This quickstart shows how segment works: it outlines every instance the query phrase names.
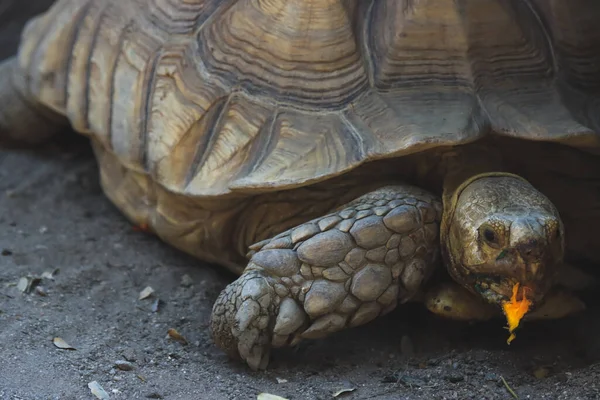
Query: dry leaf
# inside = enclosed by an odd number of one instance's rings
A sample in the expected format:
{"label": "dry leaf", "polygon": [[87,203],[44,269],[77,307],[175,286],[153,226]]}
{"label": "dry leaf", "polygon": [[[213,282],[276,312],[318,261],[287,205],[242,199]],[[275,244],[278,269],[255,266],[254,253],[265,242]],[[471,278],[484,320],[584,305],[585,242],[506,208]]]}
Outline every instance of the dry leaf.
{"label": "dry leaf", "polygon": [[132,363],[125,360],[118,360],[113,364],[119,369],[125,371],[130,371],[134,369],[134,367]]}
{"label": "dry leaf", "polygon": [[338,397],[343,394],[352,392],[356,390],[356,388],[344,388],[335,392],[333,395],[334,398]]}
{"label": "dry leaf", "polygon": [[549,376],[550,371],[548,368],[544,367],[540,367],[535,369],[534,369],[533,373],[536,378],[539,379],[543,379]]}
{"label": "dry leaf", "polygon": [[41,274],[41,278],[46,279],[54,280],[56,275],[58,274],[60,270],[58,268],[53,271],[46,271]]}
{"label": "dry leaf", "polygon": [[22,292],[26,292],[29,285],[29,279],[25,277],[21,277],[23,278],[20,278],[18,283],[17,285],[17,289]]}
{"label": "dry leaf", "polygon": [[289,400],[283,397],[267,393],[261,393],[257,395],[257,400]]}
{"label": "dry leaf", "polygon": [[41,282],[41,278],[28,275],[28,276],[20,278],[20,279],[17,285],[18,290],[19,290],[24,293],[29,293]]}
{"label": "dry leaf", "polygon": [[47,296],[47,292],[45,288],[41,286],[36,286],[35,291],[35,293],[39,295],[44,297]]}
{"label": "dry leaf", "polygon": [[109,400],[110,398],[108,394],[97,381],[93,381],[89,383],[88,382],[88,387],[91,391],[93,395],[99,399],[104,400]]}
{"label": "dry leaf", "polygon": [[154,302],[152,303],[151,310],[154,313],[158,312],[161,301],[159,298],[156,298]]}
{"label": "dry leaf", "polygon": [[153,295],[154,291],[154,290],[152,287],[148,286],[145,288],[140,292],[138,300],[142,300],[147,298]]}
{"label": "dry leaf", "polygon": [[72,346],[70,345],[60,337],[55,337],[53,340],[53,344],[57,347],[61,349],[72,350],[77,350]]}
{"label": "dry leaf", "polygon": [[176,329],[172,328],[171,327],[168,331],[168,336],[177,341],[183,344],[187,345],[189,343],[188,342]]}

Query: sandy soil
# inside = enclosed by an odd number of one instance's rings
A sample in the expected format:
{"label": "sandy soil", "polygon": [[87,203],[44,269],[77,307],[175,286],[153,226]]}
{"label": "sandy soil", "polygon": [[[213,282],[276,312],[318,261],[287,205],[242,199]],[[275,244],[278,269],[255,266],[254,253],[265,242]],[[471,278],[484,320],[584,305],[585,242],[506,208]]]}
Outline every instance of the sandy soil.
{"label": "sandy soil", "polygon": [[[233,277],[220,267],[203,263],[178,252],[152,236],[135,231],[103,195],[98,184],[96,165],[86,140],[69,135],[40,151],[0,151],[0,399],[92,399],[89,383],[96,380],[113,399],[255,399],[262,391],[293,399],[331,399],[339,389],[355,389],[338,397],[344,399],[512,399],[600,399],[600,318],[600,307],[593,302],[585,313],[564,321],[526,324],[512,344],[507,346],[503,320],[473,325],[438,320],[417,306],[404,307],[371,324],[335,335],[329,339],[307,343],[295,349],[276,351],[267,372],[252,372],[243,365],[230,361],[212,344],[207,328],[212,302]],[[53,279],[43,278],[35,290],[23,294],[18,285],[20,278],[60,269]],[[175,328],[188,340],[187,346],[166,337],[168,329]],[[154,298],[138,301],[138,295],[148,285],[155,289]],[[0,33],[15,32],[22,22],[13,17],[14,24],[0,26]],[[59,349],[51,342],[54,337],[62,338],[76,350]],[[2,54],[8,54],[15,44],[2,35]],[[123,361],[132,370],[120,370],[116,362]],[[156,298],[160,299],[158,311],[152,309]]]}

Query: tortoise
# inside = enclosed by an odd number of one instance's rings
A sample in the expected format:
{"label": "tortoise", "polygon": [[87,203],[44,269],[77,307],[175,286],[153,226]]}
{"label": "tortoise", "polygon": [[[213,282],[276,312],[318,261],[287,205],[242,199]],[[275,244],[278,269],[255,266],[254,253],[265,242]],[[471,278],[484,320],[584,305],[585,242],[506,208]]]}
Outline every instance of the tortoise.
{"label": "tortoise", "polygon": [[215,344],[254,369],[266,369],[272,348],[293,345],[367,323],[409,301],[419,301],[437,315],[460,320],[484,320],[507,313],[506,304],[525,304],[526,318],[561,318],[585,308],[576,292],[591,276],[580,267],[600,263],[600,225],[600,101],[600,3],[583,0],[560,1],[444,0],[269,0],[58,0],[47,12],[30,20],[23,31],[18,54],[0,65],[0,136],[5,143],[41,144],[68,126],[89,137],[100,168],[100,181],[105,194],[134,224],[146,226],[164,241],[200,259],[224,266],[239,276],[216,298],[209,327]]}

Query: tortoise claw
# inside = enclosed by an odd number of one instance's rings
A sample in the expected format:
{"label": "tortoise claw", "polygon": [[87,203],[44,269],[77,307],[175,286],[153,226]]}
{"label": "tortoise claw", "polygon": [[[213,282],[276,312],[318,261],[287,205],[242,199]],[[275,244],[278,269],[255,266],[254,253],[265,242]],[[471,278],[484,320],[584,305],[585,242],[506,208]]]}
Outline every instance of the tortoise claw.
{"label": "tortoise claw", "polygon": [[214,305],[210,323],[212,336],[216,344],[231,356],[243,359],[253,370],[264,369],[268,366],[271,344],[271,334],[274,323],[273,317],[276,311],[276,307],[279,301],[273,289],[264,276],[258,271],[249,271],[226,287],[220,295]]}

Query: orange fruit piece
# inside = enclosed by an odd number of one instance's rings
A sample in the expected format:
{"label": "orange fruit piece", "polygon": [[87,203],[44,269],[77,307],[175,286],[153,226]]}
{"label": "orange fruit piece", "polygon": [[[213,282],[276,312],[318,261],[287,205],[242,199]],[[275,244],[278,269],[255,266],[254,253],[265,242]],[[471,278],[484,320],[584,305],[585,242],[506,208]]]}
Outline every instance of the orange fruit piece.
{"label": "orange fruit piece", "polygon": [[510,335],[507,340],[507,344],[510,344],[512,340],[514,340],[516,336],[513,332],[518,326],[521,320],[528,311],[532,303],[525,297],[525,290],[523,290],[522,300],[517,300],[517,297],[519,289],[519,283],[516,283],[513,287],[511,300],[503,303],[502,307],[508,323],[508,328]]}

